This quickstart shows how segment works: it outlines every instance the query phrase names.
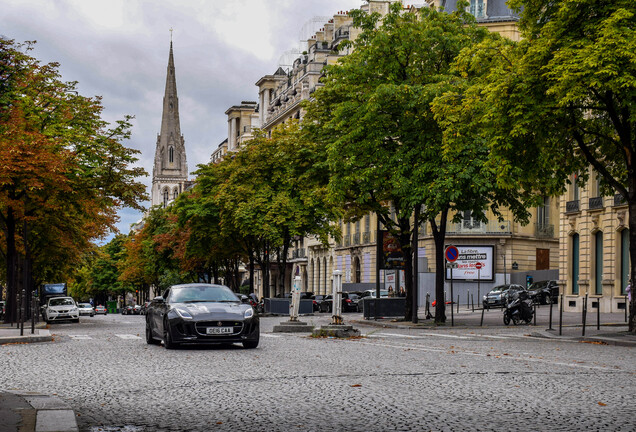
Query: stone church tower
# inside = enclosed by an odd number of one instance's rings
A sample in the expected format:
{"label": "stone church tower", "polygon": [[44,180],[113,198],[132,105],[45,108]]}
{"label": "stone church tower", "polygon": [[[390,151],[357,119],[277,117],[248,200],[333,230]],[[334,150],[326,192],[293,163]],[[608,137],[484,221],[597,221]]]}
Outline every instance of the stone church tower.
{"label": "stone church tower", "polygon": [[154,163],[151,196],[152,206],[161,205],[165,207],[168,203],[173,200],[189,186],[186,156],[185,142],[180,130],[179,111],[173,54],[173,49],[171,40],[164,98],[161,129],[157,139]]}

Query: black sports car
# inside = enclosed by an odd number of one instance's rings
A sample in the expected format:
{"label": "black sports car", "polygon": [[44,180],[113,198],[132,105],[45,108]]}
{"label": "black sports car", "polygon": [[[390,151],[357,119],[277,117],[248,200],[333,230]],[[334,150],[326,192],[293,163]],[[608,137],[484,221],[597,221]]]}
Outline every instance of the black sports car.
{"label": "black sports car", "polygon": [[245,348],[257,348],[259,341],[260,333],[258,316],[249,304],[242,303],[239,299],[227,286],[197,283],[193,284],[174,285],[165,291],[163,296],[155,297],[147,309],[146,320],[146,340],[148,344],[159,344],[162,340],[166,349],[173,349],[183,343],[202,344],[242,343]]}

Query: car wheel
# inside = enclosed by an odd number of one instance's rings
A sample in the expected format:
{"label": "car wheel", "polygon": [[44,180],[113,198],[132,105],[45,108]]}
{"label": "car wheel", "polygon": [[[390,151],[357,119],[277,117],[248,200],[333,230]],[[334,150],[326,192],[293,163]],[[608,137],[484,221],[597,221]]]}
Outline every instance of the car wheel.
{"label": "car wheel", "polygon": [[146,322],[146,340],[147,344],[154,345],[159,345],[160,341],[156,339],[152,336],[152,330],[150,324],[151,323]]}
{"label": "car wheel", "polygon": [[260,338],[260,332],[258,336],[256,339],[256,340],[247,341],[243,341],[242,344],[245,349],[254,349],[258,346]]}
{"label": "car wheel", "polygon": [[171,334],[170,328],[168,322],[166,322],[168,321],[164,322],[164,345],[166,349],[174,349],[178,347],[178,344],[173,341]]}

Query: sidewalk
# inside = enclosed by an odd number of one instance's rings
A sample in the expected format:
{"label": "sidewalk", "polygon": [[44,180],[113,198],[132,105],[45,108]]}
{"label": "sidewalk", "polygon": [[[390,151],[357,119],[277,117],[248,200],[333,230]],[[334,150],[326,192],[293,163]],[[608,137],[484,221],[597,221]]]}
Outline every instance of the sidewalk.
{"label": "sidewalk", "polygon": [[[78,430],[74,412],[70,406],[57,397],[38,393],[15,390],[8,390],[0,389],[0,432],[77,432]],[[51,333],[43,322],[36,324],[33,335],[31,331],[31,324],[25,322],[24,332],[21,337],[19,328],[5,324],[0,324],[0,346],[8,344],[47,342],[53,340]]]}
{"label": "sidewalk", "polygon": [[636,335],[628,332],[628,325],[625,321],[624,312],[618,313],[604,313],[600,315],[600,324],[597,329],[597,314],[587,312],[585,334],[583,336],[582,313],[564,312],[561,330],[559,328],[559,312],[555,304],[552,311],[552,330],[549,330],[550,316],[549,306],[545,305],[537,307],[536,322],[515,326],[511,322],[509,326],[503,325],[503,313],[502,309],[483,310],[483,326],[482,322],[482,309],[473,310],[460,305],[459,313],[454,307],[452,320],[449,306],[446,310],[446,323],[439,325],[435,324],[434,319],[426,319],[421,307],[418,313],[418,323],[407,322],[392,318],[348,320],[357,324],[371,326],[410,329],[434,330],[441,331],[475,329],[516,329],[523,330],[524,335],[533,337],[612,345],[636,347]]}
{"label": "sidewalk", "polygon": [[0,432],[78,432],[74,411],[64,402],[57,397],[30,392],[12,391],[6,391],[0,390]]}

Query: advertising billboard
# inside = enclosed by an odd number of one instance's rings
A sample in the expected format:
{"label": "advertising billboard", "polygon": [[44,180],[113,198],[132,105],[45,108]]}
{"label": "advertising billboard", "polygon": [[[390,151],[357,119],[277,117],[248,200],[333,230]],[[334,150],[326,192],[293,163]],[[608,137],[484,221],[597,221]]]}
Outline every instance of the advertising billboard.
{"label": "advertising billboard", "polygon": [[381,264],[380,268],[387,269],[401,269],[405,267],[405,259],[398,239],[389,232],[382,230],[378,237],[381,256]]}
{"label": "advertising billboard", "polygon": [[[459,252],[456,262],[457,267],[452,269],[446,268],[446,278],[448,281],[451,277],[451,271],[454,280],[473,281],[479,280],[486,281],[490,281],[494,280],[495,261],[494,246],[457,245],[456,246]],[[477,267],[481,267],[479,270]]]}

